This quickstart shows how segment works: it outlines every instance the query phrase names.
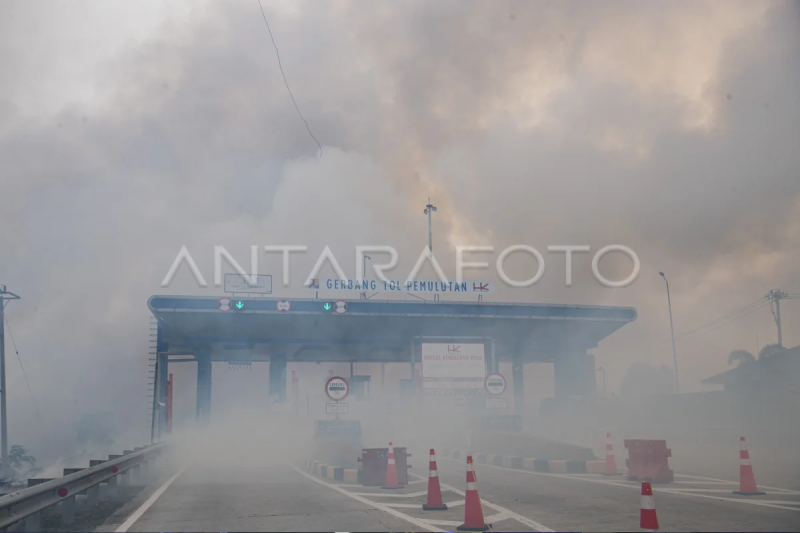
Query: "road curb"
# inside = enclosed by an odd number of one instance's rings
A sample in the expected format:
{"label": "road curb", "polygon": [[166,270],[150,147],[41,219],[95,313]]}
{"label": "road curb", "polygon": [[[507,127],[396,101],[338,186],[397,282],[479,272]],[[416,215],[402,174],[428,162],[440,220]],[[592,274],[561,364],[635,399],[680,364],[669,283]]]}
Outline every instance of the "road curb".
{"label": "road curb", "polygon": [[[472,453],[475,463],[529,471],[574,474],[596,473],[601,474],[605,468],[605,460],[559,460],[528,458],[517,456],[506,456],[498,454],[479,453]],[[461,459],[467,456],[468,452],[460,450],[443,449],[443,456],[454,459]]]}

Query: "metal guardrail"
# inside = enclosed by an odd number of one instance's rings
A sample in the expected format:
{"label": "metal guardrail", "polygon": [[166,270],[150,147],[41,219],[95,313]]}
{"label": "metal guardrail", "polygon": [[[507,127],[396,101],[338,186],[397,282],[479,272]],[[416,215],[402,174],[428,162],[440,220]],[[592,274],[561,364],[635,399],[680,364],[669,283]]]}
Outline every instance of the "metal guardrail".
{"label": "metal guardrail", "polygon": [[78,494],[86,493],[90,505],[97,502],[99,495],[99,484],[106,482],[111,486],[115,486],[119,475],[124,475],[123,480],[127,479],[132,469],[139,471],[141,467],[164,451],[169,443],[157,443],[121,456],[110,455],[108,460],[85,469],[20,490],[0,497],[0,530],[26,519],[34,519],[35,523],[31,524],[26,523],[26,530],[39,531],[39,512],[62,502],[62,523],[69,524],[74,522],[75,498]]}

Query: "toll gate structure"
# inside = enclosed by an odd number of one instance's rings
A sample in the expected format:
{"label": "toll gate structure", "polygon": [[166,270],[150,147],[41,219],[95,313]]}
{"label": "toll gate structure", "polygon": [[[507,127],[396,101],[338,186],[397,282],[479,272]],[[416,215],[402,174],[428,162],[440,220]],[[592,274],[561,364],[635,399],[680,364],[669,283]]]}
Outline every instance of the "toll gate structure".
{"label": "toll gate structure", "polygon": [[554,364],[556,398],[579,396],[586,398],[596,395],[595,357],[587,352],[608,336],[636,318],[636,309],[629,307],[480,302],[381,300],[364,299],[338,300],[251,297],[247,298],[176,296],[154,295],[148,301],[148,306],[157,323],[156,342],[157,373],[153,402],[153,421],[158,420],[158,429],[166,426],[166,411],[157,407],[166,396],[169,364],[186,361],[197,362],[197,418],[208,420],[211,410],[211,368],[214,361],[241,360],[244,350],[253,362],[269,362],[269,392],[280,402],[286,401],[286,362],[330,363],[343,362],[410,363],[410,379],[416,379],[415,364],[419,364],[419,342],[426,337],[445,339],[484,338],[487,345],[487,372],[497,372],[500,362],[512,362],[512,384],[515,409],[523,403],[523,364],[535,362]]}

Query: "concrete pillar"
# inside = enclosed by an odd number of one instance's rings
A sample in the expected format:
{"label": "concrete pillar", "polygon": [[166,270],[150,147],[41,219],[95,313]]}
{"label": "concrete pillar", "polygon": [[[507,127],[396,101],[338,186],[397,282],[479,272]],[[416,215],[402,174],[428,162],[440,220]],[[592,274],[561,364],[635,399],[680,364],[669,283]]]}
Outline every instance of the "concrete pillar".
{"label": "concrete pillar", "polygon": [[278,402],[282,403],[286,402],[286,380],[287,358],[285,352],[277,348],[270,352],[269,371],[269,393],[272,398],[277,398]]}
{"label": "concrete pillar", "polygon": [[160,404],[165,404],[167,395],[168,363],[167,345],[163,340],[163,334],[160,322],[157,328],[157,337],[156,342],[157,350],[157,378],[155,388],[155,396],[156,402],[155,404],[158,423],[157,428],[157,434],[159,441],[165,433],[167,420],[166,417],[166,410]]}
{"label": "concrete pillar", "polygon": [[514,361],[512,364],[512,383],[514,399],[514,414],[519,415],[523,415],[524,401],[524,364],[520,361]]}
{"label": "concrete pillar", "polygon": [[596,376],[594,356],[589,354],[563,353],[556,356],[554,363],[555,385],[555,398],[567,398],[571,396],[578,396],[588,399],[594,398],[596,394]]}
{"label": "concrete pillar", "polygon": [[197,383],[196,406],[196,419],[199,421],[208,421],[210,418],[212,375],[212,366],[210,354],[206,352],[197,354]]}

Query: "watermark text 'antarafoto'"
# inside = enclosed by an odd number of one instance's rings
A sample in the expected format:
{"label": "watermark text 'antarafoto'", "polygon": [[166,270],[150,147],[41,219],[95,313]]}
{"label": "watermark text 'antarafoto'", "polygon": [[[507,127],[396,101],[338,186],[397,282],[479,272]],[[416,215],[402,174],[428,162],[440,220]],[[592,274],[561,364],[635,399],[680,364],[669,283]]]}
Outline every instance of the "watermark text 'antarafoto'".
{"label": "watermark text 'antarafoto'", "polygon": [[[544,256],[535,248],[527,245],[512,245],[502,250],[495,262],[496,275],[509,287],[520,288],[531,287],[543,277],[545,272]],[[596,252],[591,263],[592,274],[597,282],[606,287],[617,288],[629,286],[639,276],[640,260],[633,250],[623,245],[607,245]],[[388,254],[390,262],[383,264],[371,263],[376,279],[386,283],[391,283],[384,273],[396,268],[399,256],[395,248],[388,246],[356,246],[355,254],[356,280],[361,283],[365,275],[363,268],[365,255]],[[251,245],[250,273],[246,272],[223,246],[214,246],[214,287],[221,287],[223,283],[222,263],[223,259],[240,275],[255,285],[258,268],[259,245]],[[632,272],[623,280],[613,281],[603,277],[599,270],[599,261],[610,252],[619,252],[629,257],[633,265]],[[519,252],[532,255],[537,264],[537,272],[528,280],[511,280],[504,271],[504,263],[510,255]],[[168,287],[184,262],[200,287],[209,287],[187,247],[183,245],[162,282],[161,287]],[[456,283],[463,283],[463,269],[489,269],[489,262],[465,262],[464,253],[493,253],[495,248],[491,246],[456,246]],[[307,253],[308,247],[304,245],[273,245],[262,248],[267,253],[282,253],[282,286],[290,287],[290,253]],[[303,285],[309,287],[327,261],[339,279],[347,283],[348,279],[330,248],[326,245]],[[438,279],[443,283],[450,283],[435,257],[426,245],[404,284],[413,283],[426,261],[430,263]],[[546,248],[549,253],[564,253],[566,261],[566,286],[572,286],[572,253],[590,253],[590,245],[551,245]]]}

